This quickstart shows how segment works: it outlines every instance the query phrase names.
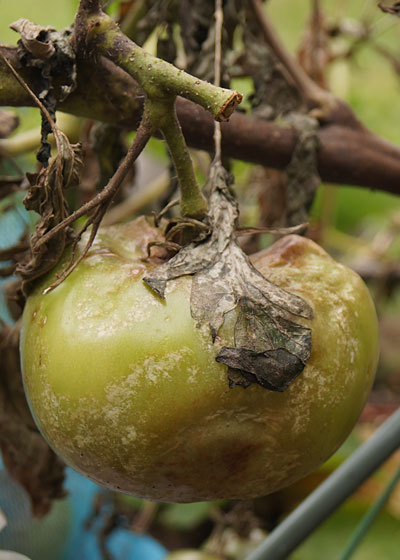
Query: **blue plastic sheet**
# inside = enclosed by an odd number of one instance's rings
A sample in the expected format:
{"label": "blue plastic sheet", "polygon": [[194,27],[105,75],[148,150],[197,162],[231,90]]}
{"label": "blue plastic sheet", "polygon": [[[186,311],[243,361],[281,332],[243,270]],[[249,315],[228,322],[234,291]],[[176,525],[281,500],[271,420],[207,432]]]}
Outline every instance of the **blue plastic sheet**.
{"label": "blue plastic sheet", "polygon": [[[4,212],[0,212],[0,249],[6,249],[19,242],[25,231],[27,226],[27,212],[22,208],[15,207]],[[11,282],[11,278],[6,279],[0,278],[0,320],[8,324],[12,324],[12,320],[5,304],[3,289],[7,282]],[[0,263],[0,266],[6,266],[11,263]]]}
{"label": "blue plastic sheet", "polygon": [[[101,511],[95,523],[87,526],[96,497],[101,492],[105,498],[110,492],[100,487],[89,480],[68,468],[67,473],[66,486],[68,497],[55,503],[50,513],[41,520],[33,519],[31,513],[29,499],[25,491],[11,479],[4,469],[0,470],[0,506],[8,521],[8,525],[0,534],[0,549],[12,550],[26,555],[32,560],[104,560],[100,549],[98,536],[104,517]],[[115,560],[162,560],[168,552],[158,542],[146,535],[136,535],[125,528],[116,528],[107,539],[106,544],[107,548]]]}

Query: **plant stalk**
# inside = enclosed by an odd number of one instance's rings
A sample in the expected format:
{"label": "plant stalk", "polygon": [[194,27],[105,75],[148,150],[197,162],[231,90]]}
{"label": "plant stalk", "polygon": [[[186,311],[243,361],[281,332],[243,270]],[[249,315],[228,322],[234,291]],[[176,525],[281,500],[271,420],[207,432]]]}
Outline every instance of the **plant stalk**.
{"label": "plant stalk", "polygon": [[96,48],[96,52],[111,60],[137,80],[148,96],[154,99],[159,99],[179,95],[200,105],[212,114],[213,118],[218,121],[227,121],[235,108],[242,100],[242,95],[236,91],[215,86],[203,80],[197,78],[177,68],[171,64],[148,53],[124,35],[116,24],[105,14],[101,13],[88,18],[88,40]]}

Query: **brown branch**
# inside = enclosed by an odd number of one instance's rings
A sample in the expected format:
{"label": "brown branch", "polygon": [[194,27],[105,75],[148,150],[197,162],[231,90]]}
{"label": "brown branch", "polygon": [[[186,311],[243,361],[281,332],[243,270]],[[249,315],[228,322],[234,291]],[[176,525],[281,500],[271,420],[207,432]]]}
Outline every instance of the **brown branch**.
{"label": "brown branch", "polygon": [[[400,194],[400,148],[394,145],[365,129],[343,125],[330,124],[321,127],[318,134],[320,145],[318,156],[318,170],[323,181],[335,183],[362,186],[393,193]],[[222,123],[222,149],[223,155],[282,170],[288,165],[296,143],[296,134],[294,130],[280,127],[274,123],[235,113],[229,123]],[[178,99],[177,111],[187,143],[191,147],[212,151],[213,122],[203,110],[182,99]]]}
{"label": "brown branch", "polygon": [[[318,134],[320,143],[318,158],[318,169],[323,181],[367,187],[400,195],[400,148],[366,129],[346,104],[340,102],[328,123],[322,123]],[[130,76],[107,60],[101,58],[95,65],[83,60],[78,66],[78,88],[59,106],[60,110],[79,116],[116,124],[127,129],[136,129],[141,118],[143,102],[143,94],[138,85]],[[284,169],[289,162],[296,142],[296,134],[292,129],[284,128],[272,123],[236,112],[227,123],[222,124],[223,156],[230,157],[278,169]],[[185,99],[178,97],[176,109],[188,146],[213,152],[213,119],[204,109]],[[33,102],[0,60],[0,78],[3,86],[0,90],[0,105],[17,106],[32,106]],[[14,67],[35,91],[35,75],[31,70],[22,68],[18,61],[15,48],[0,47]],[[89,74],[91,79],[85,79]]]}

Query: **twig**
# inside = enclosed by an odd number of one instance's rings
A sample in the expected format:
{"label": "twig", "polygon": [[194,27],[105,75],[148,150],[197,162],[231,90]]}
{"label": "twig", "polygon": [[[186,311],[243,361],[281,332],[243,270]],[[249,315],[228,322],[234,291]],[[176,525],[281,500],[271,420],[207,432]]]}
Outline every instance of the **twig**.
{"label": "twig", "polygon": [[336,97],[319,86],[305,73],[301,67],[286,49],[275,29],[271,24],[265,14],[261,0],[250,0],[250,4],[264,39],[279,60],[283,65],[295,84],[310,109],[319,108],[324,112],[329,113],[337,103]]}
{"label": "twig", "polygon": [[56,175],[57,177],[56,184],[58,192],[60,215],[61,219],[65,218],[67,211],[67,205],[66,205],[62,186],[63,182],[62,178],[63,172],[63,147],[65,147],[65,140],[69,146],[69,142],[64,134],[59,130],[46,107],[39,99],[34,92],[30,89],[28,85],[10,63],[4,55],[0,53],[1,56],[8,67],[16,79],[34,101],[41,111],[43,117],[47,119],[54,137],[58,154],[56,161]]}
{"label": "twig", "polygon": [[286,235],[298,233],[305,230],[310,225],[307,223],[303,223],[298,225],[290,227],[285,228],[261,227],[238,228],[235,232],[237,236],[250,235],[258,234],[267,233],[274,235]]}
{"label": "twig", "polygon": [[131,530],[136,533],[141,534],[147,532],[151,524],[154,519],[159,507],[159,504],[145,500],[143,503],[142,508],[136,520],[132,523]]}
{"label": "twig", "polygon": [[[1,52],[0,55],[14,76],[20,84],[27,92],[34,101],[39,108],[43,115],[47,120],[50,125],[55,141],[57,150],[60,155],[61,152],[61,143],[60,132],[49,112],[42,102],[39,99],[34,92],[30,89],[28,85],[14,68],[4,55]],[[61,173],[60,164],[56,166],[58,169],[58,173]]]}
{"label": "twig", "polygon": [[86,2],[82,1],[75,22],[75,44],[78,50],[86,52],[88,48],[95,49],[97,55],[101,54],[116,64],[137,80],[146,94],[146,104],[149,120],[152,124],[153,130],[159,129],[165,138],[177,172],[181,189],[181,211],[184,216],[201,218],[206,214],[207,204],[196,179],[191,159],[175,111],[175,100],[177,95],[181,95],[198,103],[211,112],[215,120],[226,120],[243,97],[236,92],[214,86],[186,73],[163,60],[149,54],[123,34],[111,18],[100,10],[85,11]]}
{"label": "twig", "polygon": [[158,214],[154,216],[156,228],[160,222],[161,218],[168,213],[170,209],[179,204],[179,199],[173,199],[164,206]]}
{"label": "twig", "polygon": [[54,227],[42,237],[38,246],[45,244],[57,233],[84,215],[103,204],[109,205],[133,163],[142,151],[153,133],[154,129],[148,118],[147,111],[145,110],[142,121],[139,127],[134,140],[124,159],[108,183],[101,192]]}
{"label": "twig", "polygon": [[[98,208],[94,216],[88,220],[88,221],[79,233],[77,237],[74,241],[70,263],[57,279],[56,281],[43,291],[43,294],[47,294],[53,290],[65,280],[85,257],[90,249],[93,243],[101,223],[101,221],[108,207],[109,202]],[[92,225],[89,237],[83,250],[77,259],[75,259],[75,254],[76,248],[83,234],[91,224]]]}
{"label": "twig", "polygon": [[14,68],[5,56],[0,52],[1,57],[12,73],[16,79],[34,101],[50,124],[53,134],[56,135],[57,129],[56,125],[47,109],[35,94],[29,87],[28,85]]}
{"label": "twig", "polygon": [[[108,210],[102,222],[103,225],[112,225],[120,222],[137,213],[147,206],[162,195],[166,191],[169,184],[169,175],[167,171],[165,171],[155,179],[145,186],[145,187],[133,190],[130,196],[124,200],[119,204]],[[174,204],[178,204],[180,200],[173,200]]]}
{"label": "twig", "polygon": [[[214,68],[214,85],[219,87],[221,82],[221,72],[222,50],[222,39],[223,17],[223,13],[222,0],[215,0],[215,45]],[[214,124],[214,138],[215,152],[214,161],[221,163],[221,143],[222,139],[220,122],[216,121]]]}

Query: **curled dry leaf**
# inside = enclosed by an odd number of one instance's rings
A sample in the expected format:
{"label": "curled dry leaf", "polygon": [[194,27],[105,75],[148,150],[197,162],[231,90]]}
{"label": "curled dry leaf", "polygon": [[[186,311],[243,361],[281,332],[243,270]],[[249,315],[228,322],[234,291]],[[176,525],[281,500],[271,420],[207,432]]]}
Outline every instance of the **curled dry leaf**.
{"label": "curled dry leaf", "polygon": [[30,21],[24,18],[21,18],[11,24],[10,23],[10,28],[20,34],[22,43],[26,50],[30,52],[35,58],[44,59],[50,58],[54,54],[55,50],[54,46],[51,43],[47,42],[47,36],[49,32],[55,32],[55,29],[51,27],[44,27],[37,25]]}
{"label": "curled dry leaf", "polygon": [[19,355],[18,332],[4,326],[0,333],[0,446],[4,464],[11,476],[25,488],[31,499],[33,513],[37,516],[42,516],[48,512],[54,499],[61,498],[64,494],[62,487],[64,465],[49,447],[37,430],[29,410],[25,397],[19,363]]}
{"label": "curled dry leaf", "polygon": [[[57,104],[66,99],[71,92],[75,89],[77,81],[76,59],[71,40],[71,29],[66,29],[59,32],[53,28],[38,26],[26,19],[22,18],[13,23],[10,27],[21,35],[21,39],[18,44],[18,55],[23,67],[29,67],[37,70],[37,88],[35,93],[47,110],[54,121]],[[52,130],[51,124],[42,111],[42,144],[36,158],[47,167],[50,156],[50,145],[47,141],[47,136]]]}
{"label": "curled dry leaf", "polygon": [[21,39],[19,56],[27,66],[39,68],[41,71],[44,83],[47,79],[47,85],[43,84],[46,89],[38,93],[42,101],[47,93],[47,89],[52,87],[51,80],[55,77],[62,78],[59,95],[59,101],[63,100],[76,88],[76,67],[75,54],[71,42],[71,29],[66,29],[61,31],[57,31],[52,27],[45,27],[37,25],[24,18],[21,18],[9,26],[21,35]]}
{"label": "curled dry leaf", "polygon": [[29,292],[32,283],[38,278],[50,270],[60,259],[64,251],[67,242],[72,236],[72,229],[68,227],[62,229],[53,235],[46,238],[43,237],[65,218],[68,216],[68,208],[64,193],[66,189],[78,184],[82,165],[80,145],[71,145],[65,135],[57,130],[58,153],[48,167],[42,169],[38,175],[28,175],[31,186],[24,200],[25,207],[38,213],[41,217],[31,238],[31,255],[29,261],[20,265],[17,270],[23,280],[23,289],[25,293]]}
{"label": "curled dry leaf", "polygon": [[198,239],[181,249],[176,256],[156,269],[143,280],[163,299],[167,281],[185,275],[192,275],[191,312],[194,319],[200,324],[208,324],[214,342],[228,312],[235,312],[234,347],[223,347],[217,356],[216,360],[227,365],[230,386],[239,385],[246,387],[253,383],[274,391],[284,391],[304,368],[311,353],[311,329],[295,323],[292,317],[299,316],[310,320],[314,314],[311,307],[302,299],[283,290],[270,282],[255,269],[249,259],[237,244],[235,232],[239,214],[237,203],[229,188],[229,175],[220,164],[214,164],[211,169],[208,187],[210,191],[208,221],[211,233],[202,233]]}

